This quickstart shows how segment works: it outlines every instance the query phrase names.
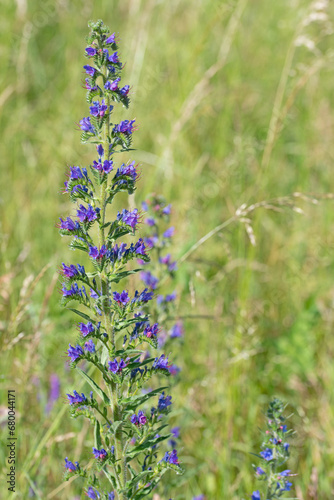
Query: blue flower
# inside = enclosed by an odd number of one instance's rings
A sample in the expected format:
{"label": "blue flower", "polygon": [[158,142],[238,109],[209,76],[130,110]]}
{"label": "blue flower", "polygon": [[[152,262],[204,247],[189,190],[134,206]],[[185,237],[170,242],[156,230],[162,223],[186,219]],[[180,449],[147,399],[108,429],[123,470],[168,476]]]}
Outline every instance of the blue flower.
{"label": "blue flower", "polygon": [[268,461],[272,460],[273,458],[273,452],[271,448],[266,448],[265,450],[260,453],[261,457]]}
{"label": "blue flower", "polygon": [[133,130],[133,125],[135,121],[136,120],[130,120],[132,121],[127,120],[123,120],[125,121],[122,121],[114,127],[113,132],[116,133],[122,133],[128,135],[132,134]]}
{"label": "blue flower", "polygon": [[104,460],[106,459],[108,454],[107,454],[106,450],[102,448],[103,449],[99,450],[94,447],[93,448],[93,454],[95,458],[100,460]]}
{"label": "blue flower", "polygon": [[86,494],[90,499],[96,500],[100,498],[100,494],[99,494],[98,490],[94,489],[90,486],[87,491]]}
{"label": "blue flower", "polygon": [[161,413],[162,412],[168,408],[172,403],[172,400],[171,402],[172,397],[168,395],[168,396],[165,397],[164,394],[165,394],[163,391],[159,398],[158,403],[158,409]]}
{"label": "blue flower", "polygon": [[95,345],[93,341],[91,340],[93,339],[89,339],[84,345],[84,349],[89,352],[94,353],[95,351]]}
{"label": "blue flower", "polygon": [[90,57],[94,57],[92,56],[96,55],[96,49],[91,47],[87,47],[85,50],[86,54]]}
{"label": "blue flower", "polygon": [[63,460],[65,460],[65,467],[71,471],[77,471],[79,469],[79,465],[77,461],[75,466],[71,461],[69,461],[67,457]]}
{"label": "blue flower", "polygon": [[92,124],[91,125],[90,117],[84,117],[79,123],[82,131],[87,132],[94,134],[95,134],[95,130]]}
{"label": "blue flower", "polygon": [[69,344],[68,355],[70,358],[72,362],[73,362],[80,358],[80,357],[84,355],[84,353],[81,346],[79,345],[77,345],[74,347]]}
{"label": "blue flower", "polygon": [[261,500],[260,493],[258,490],[256,491],[254,491],[252,495],[251,500]]}
{"label": "blue flower", "polygon": [[96,71],[96,69],[95,68],[88,65],[85,65],[84,68],[86,72],[89,76],[93,77]]}
{"label": "blue flower", "polygon": [[67,397],[70,405],[85,403],[88,400],[82,392],[81,395],[76,391],[74,389],[73,393],[73,397],[71,394],[67,394]]}

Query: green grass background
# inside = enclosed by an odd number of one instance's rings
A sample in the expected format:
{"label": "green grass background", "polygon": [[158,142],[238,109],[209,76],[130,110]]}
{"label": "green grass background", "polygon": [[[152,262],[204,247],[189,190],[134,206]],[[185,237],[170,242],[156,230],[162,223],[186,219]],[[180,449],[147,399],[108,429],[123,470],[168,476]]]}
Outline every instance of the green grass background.
{"label": "green grass background", "polygon": [[[132,84],[132,106],[122,116],[138,122],[132,158],[142,164],[142,174],[136,195],[137,204],[152,190],[172,201],[176,233],[173,254],[181,259],[177,276],[180,316],[202,316],[188,319],[182,353],[182,378],[172,393],[182,431],[182,461],[187,471],[176,487],[168,481],[163,499],[189,499],[202,492],[210,500],[247,498],[256,487],[251,465],[261,442],[258,427],[264,424],[263,412],[269,400],[276,395],[289,402],[296,434],[292,447],[291,469],[296,472],[294,495],[300,499],[330,499],[334,497],[333,332],[334,268],[333,200],[327,195],[333,190],[334,126],[333,103],[333,5],[319,11],[310,0],[132,0],[114,1],[54,0],[1,0],[0,47],[1,269],[0,275],[1,383],[1,415],[5,418],[7,389],[16,388],[18,453],[17,498],[27,499],[32,485],[37,499],[72,499],[82,491],[79,482],[62,484],[64,456],[75,460],[90,453],[92,438],[83,420],[71,420],[62,398],[47,417],[44,410],[52,372],[60,375],[62,394],[80,385],[75,373],[66,369],[66,348],[73,337],[73,317],[60,309],[56,271],[59,263],[73,258],[54,226],[58,218],[72,209],[61,193],[66,165],[87,164],[94,158],[94,149],[81,145],[76,123],[89,112],[82,83],[87,21],[100,18],[120,35],[122,61],[127,61],[123,82]],[[201,244],[201,238],[233,216],[239,206],[285,197],[291,197],[255,210],[248,217],[257,242],[252,245],[240,216]],[[1,467],[3,478],[7,471],[5,441],[7,429],[2,423]],[[315,195],[320,203],[304,201],[291,195],[296,192]],[[310,12],[327,13],[327,19],[310,18]],[[195,244],[197,248],[182,258]],[[7,498],[3,487],[0,498]]]}

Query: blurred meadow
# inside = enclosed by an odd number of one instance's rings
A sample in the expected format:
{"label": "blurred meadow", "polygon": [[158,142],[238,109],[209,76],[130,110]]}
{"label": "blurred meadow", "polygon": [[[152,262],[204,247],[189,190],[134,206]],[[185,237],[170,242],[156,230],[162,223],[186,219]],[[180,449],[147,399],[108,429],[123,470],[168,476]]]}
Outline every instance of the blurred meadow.
{"label": "blurred meadow", "polygon": [[[296,435],[291,445],[292,456],[289,469],[296,472],[294,495],[301,500],[334,499],[334,335],[334,199],[333,162],[334,156],[333,33],[334,5],[324,0],[133,0],[92,2],[87,0],[2,0],[0,22],[0,144],[1,178],[0,275],[1,391],[2,445],[0,451],[2,477],[7,473],[5,440],[7,389],[16,389],[18,452],[17,492],[9,498],[73,499],[82,492],[80,482],[63,483],[64,457],[89,457],[93,439],[84,420],[71,420],[64,395],[83,384],[74,371],[69,371],[65,352],[74,335],[73,317],[59,306],[57,266],[71,258],[66,241],[59,236],[55,223],[72,208],[61,194],[66,165],[86,165],[94,159],[94,149],[80,144],[77,122],[89,113],[82,84],[87,21],[101,19],[120,35],[121,61],[127,61],[124,82],[132,85],[132,105],[122,116],[139,122],[131,159],[142,164],[142,177],[135,195],[137,206],[151,192],[164,195],[173,205],[172,222],[176,229],[172,254],[179,259],[176,286],[178,294],[178,317],[185,317],[186,331],[180,353],[182,371],[173,395],[182,441],[180,454],[187,473],[176,481],[171,477],[161,498],[188,499],[203,492],[208,500],[247,498],[256,487],[252,466],[262,440],[258,428],[264,424],[263,413],[271,397],[278,396],[288,402]],[[59,382],[61,397],[50,400],[50,391],[57,392]],[[7,498],[7,488],[1,489],[0,498]]]}

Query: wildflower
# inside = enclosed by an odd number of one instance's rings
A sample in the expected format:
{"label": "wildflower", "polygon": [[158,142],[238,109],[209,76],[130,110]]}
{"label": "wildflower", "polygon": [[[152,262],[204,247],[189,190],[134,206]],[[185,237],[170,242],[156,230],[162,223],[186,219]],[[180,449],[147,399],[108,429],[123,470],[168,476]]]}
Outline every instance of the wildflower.
{"label": "wildflower", "polygon": [[64,297],[70,297],[77,296],[82,297],[84,292],[85,295],[85,290],[83,286],[81,290],[78,286],[77,283],[73,283],[69,289],[66,288],[64,284],[62,288],[63,296]]}
{"label": "wildflower", "polygon": [[79,123],[82,131],[87,132],[94,134],[95,134],[95,130],[92,124],[91,125],[90,117],[84,117]]}
{"label": "wildflower", "polygon": [[140,273],[140,276],[142,280],[147,286],[153,290],[156,289],[159,279],[152,275],[152,273],[148,271],[146,272],[144,271]]}
{"label": "wildflower", "polygon": [[171,238],[173,236],[174,232],[174,227],[172,227],[168,228],[163,234],[163,237],[166,238]]}
{"label": "wildflower", "polygon": [[93,101],[93,105],[88,109],[90,109],[90,113],[92,116],[99,117],[104,117],[106,110],[107,112],[108,107],[105,103],[105,102],[104,98],[101,102],[97,101]]}
{"label": "wildflower", "polygon": [[173,325],[173,326],[170,331],[170,336],[171,338],[175,338],[182,337],[184,333],[183,325],[184,324],[180,321]]}
{"label": "wildflower", "polygon": [[50,379],[50,391],[48,401],[45,408],[46,413],[48,414],[51,410],[54,404],[58,399],[60,395],[60,382],[59,377],[55,374],[51,374]]}
{"label": "wildflower", "polygon": [[129,211],[125,209],[123,209],[122,213],[118,212],[117,216],[117,220],[129,226],[134,230],[135,229],[138,222],[139,215],[138,214],[138,210],[136,209],[132,210],[134,211]]}
{"label": "wildflower", "polygon": [[98,87],[93,85],[92,87],[92,83],[89,78],[86,78],[85,81],[85,88],[90,91],[94,91],[97,90]]}
{"label": "wildflower", "polygon": [[71,471],[74,471],[72,472],[79,470],[79,463],[77,462],[75,462],[75,466],[71,461],[69,461],[67,457],[63,460],[65,460],[65,467]]}
{"label": "wildflower", "polygon": [[88,65],[85,65],[84,68],[87,74],[92,77],[95,75],[96,70],[95,68]]}
{"label": "wildflower", "polygon": [[135,302],[139,305],[141,303],[146,303],[153,298],[153,292],[148,292],[148,290],[146,287],[140,294],[137,290],[135,293],[134,299],[132,301],[134,304]]}
{"label": "wildflower", "polygon": [[260,475],[264,475],[265,473],[265,472],[261,467],[257,467],[256,470],[256,474],[260,476]]}
{"label": "wildflower", "polygon": [[120,93],[124,96],[127,96],[129,92],[130,87],[128,86],[130,85],[126,85],[120,89]]}
{"label": "wildflower", "polygon": [[92,57],[96,55],[96,49],[91,47],[87,47],[85,50],[87,55],[90,57]]}
{"label": "wildflower", "polygon": [[125,290],[120,293],[118,292],[114,292],[113,295],[114,300],[120,305],[121,305],[125,306],[129,301],[130,299],[127,292]]}
{"label": "wildflower", "polygon": [[156,369],[167,370],[169,370],[168,360],[168,356],[167,359],[163,353],[159,358],[157,356],[154,361],[152,367]]}
{"label": "wildflower", "polygon": [[169,254],[168,253],[165,257],[161,257],[160,256],[159,261],[161,264],[165,264],[170,272],[174,271],[177,269],[177,265],[176,261],[172,262],[171,259],[171,255]]}
{"label": "wildflower", "polygon": [[148,338],[156,337],[158,332],[159,327],[158,323],[155,323],[155,324],[151,326],[148,324],[145,328],[143,334]]}
{"label": "wildflower", "polygon": [[107,81],[104,86],[105,89],[109,90],[114,91],[114,92],[118,90],[118,84],[120,80],[120,78],[116,78],[115,80],[111,81]]}
{"label": "wildflower", "polygon": [[92,323],[90,322],[86,323],[88,324],[83,323],[79,323],[79,327],[81,334],[82,332],[83,337],[87,336],[89,334],[94,332],[94,327]]}
{"label": "wildflower", "polygon": [[121,121],[117,126],[116,124],[113,130],[114,133],[122,133],[128,135],[132,134],[133,130],[133,122],[134,124],[135,120],[130,120],[132,121],[127,120],[123,120],[125,121]]}
{"label": "wildflower", "polygon": [[84,403],[88,400],[82,392],[81,395],[76,391],[74,389],[73,393],[73,397],[71,394],[67,394],[67,397],[69,401],[69,404],[72,405]]}
{"label": "wildflower", "polygon": [[172,450],[174,451],[168,452],[167,451],[163,459],[166,462],[172,464],[179,465],[179,463],[177,455],[177,450],[175,449]]}
{"label": "wildflower", "polygon": [[172,403],[171,401],[172,397],[170,396],[164,396],[165,393],[163,391],[159,398],[158,403],[158,409],[161,413],[162,412],[168,408]]}
{"label": "wildflower", "polygon": [[77,215],[80,221],[84,223],[92,222],[97,219],[99,211],[98,209],[95,209],[90,205],[86,208],[82,203],[77,211]]}
{"label": "wildflower", "polygon": [[103,449],[99,450],[94,447],[93,448],[93,454],[95,458],[100,460],[104,460],[106,459],[108,454],[107,454],[106,450],[102,448]]}
{"label": "wildflower", "polygon": [[84,345],[84,349],[89,352],[94,353],[95,351],[95,345],[93,341],[91,340],[93,339],[89,339]]}
{"label": "wildflower", "polygon": [[76,231],[80,230],[80,225],[78,222],[74,222],[70,217],[67,217],[64,221],[61,217],[60,220],[60,229],[64,229],[70,231]]}
{"label": "wildflower", "polygon": [[264,451],[260,452],[260,454],[265,460],[269,461],[273,459],[273,453],[272,449],[268,448],[267,447]]}
{"label": "wildflower", "polygon": [[76,361],[78,359],[82,356],[84,355],[84,353],[81,346],[79,345],[77,345],[74,347],[69,344],[68,355],[71,359],[72,362]]}
{"label": "wildflower", "polygon": [[258,490],[256,491],[254,491],[252,495],[251,500],[261,500],[260,493]]}
{"label": "wildflower", "polygon": [[87,491],[86,494],[90,499],[96,500],[100,498],[101,498],[99,493],[98,490],[97,490],[90,486]]}
{"label": "wildflower", "polygon": [[105,41],[104,43],[107,45],[110,44],[114,44],[115,42],[115,33],[114,33],[108,37]]}

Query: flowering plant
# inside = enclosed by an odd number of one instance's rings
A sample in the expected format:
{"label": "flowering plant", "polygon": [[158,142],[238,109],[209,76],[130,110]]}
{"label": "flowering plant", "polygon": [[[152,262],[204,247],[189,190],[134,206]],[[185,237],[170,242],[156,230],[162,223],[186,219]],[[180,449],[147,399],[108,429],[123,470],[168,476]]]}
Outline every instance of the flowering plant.
{"label": "flowering plant", "polygon": [[[77,204],[76,217],[60,218],[59,230],[61,235],[71,237],[70,248],[84,253],[90,266],[89,273],[82,264],[62,264],[62,274],[64,278],[62,303],[66,307],[73,299],[83,306],[79,309],[69,308],[83,320],[78,324],[79,338],[75,345],[69,345],[68,354],[72,365],[93,389],[89,396],[75,391],[67,396],[73,417],[83,416],[89,419],[94,428],[93,467],[81,467],[78,463],[65,459],[65,478],[81,476],[87,479],[86,495],[91,498],[140,500],[150,493],[169,469],[181,474],[176,448],[159,456],[161,444],[172,435],[166,430],[171,404],[171,396],[166,394],[167,386],[146,390],[143,385],[156,375],[169,376],[171,365],[168,358],[164,353],[151,357],[147,356],[145,345],[155,350],[158,345],[159,324],[150,322],[147,304],[155,297],[152,287],[131,293],[119,286],[120,282],[141,270],[129,266],[138,259],[144,263],[149,261],[148,247],[142,238],[132,243],[119,242],[121,237],[134,237],[141,217],[137,209],[131,210],[124,209],[111,220],[107,220],[107,210],[119,193],[134,193],[138,176],[138,166],[133,162],[115,166],[114,153],[130,151],[135,120],[125,120],[118,123],[110,123],[114,104],[129,105],[129,85],[120,86],[121,74],[123,66],[119,59],[116,36],[102,22],[90,23],[91,32],[87,39],[86,57],[92,62],[84,66],[87,76],[85,83],[91,115],[80,120],[82,142],[96,145],[97,159],[88,167],[71,166],[65,188],[73,203]],[[83,361],[92,366],[94,377],[78,367]],[[156,402],[147,407],[152,398]]]}
{"label": "flowering plant", "polygon": [[252,495],[252,500],[259,500],[263,499],[268,500],[278,499],[283,497],[284,493],[291,490],[292,484],[289,480],[291,474],[291,470],[283,470],[279,471],[287,461],[289,457],[289,449],[290,445],[287,441],[292,433],[285,423],[286,419],[283,415],[286,406],[278,399],[274,399],[269,405],[267,412],[267,428],[262,445],[262,450],[258,456],[261,460],[260,466],[253,465],[257,478],[263,482],[264,486],[264,492],[262,498],[259,490],[254,491]]}

